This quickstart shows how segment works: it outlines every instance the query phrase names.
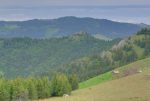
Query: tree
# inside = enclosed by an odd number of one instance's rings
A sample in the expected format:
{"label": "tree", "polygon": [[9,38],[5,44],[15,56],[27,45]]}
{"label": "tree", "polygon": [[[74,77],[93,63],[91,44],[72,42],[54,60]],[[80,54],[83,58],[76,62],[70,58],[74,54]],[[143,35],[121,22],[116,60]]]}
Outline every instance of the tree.
{"label": "tree", "polygon": [[136,60],[138,57],[136,52],[134,51],[136,50],[132,50],[129,54],[128,52],[127,62],[131,62]]}
{"label": "tree", "polygon": [[40,80],[42,80],[43,89],[43,93],[42,91],[43,94],[43,97],[46,98],[51,96],[51,89],[50,82],[48,77],[44,77]]}
{"label": "tree", "polygon": [[35,79],[31,77],[26,80],[27,85],[28,95],[29,99],[37,99],[38,95],[37,97],[37,91],[35,81]]}
{"label": "tree", "polygon": [[144,28],[138,32],[137,35],[150,35],[150,28]]}
{"label": "tree", "polygon": [[150,54],[150,36],[147,36],[145,39],[145,45],[146,43],[144,53],[145,56],[149,56]]}
{"label": "tree", "polygon": [[28,99],[28,91],[25,86],[24,84],[25,84],[24,80],[22,78],[18,78],[14,80],[11,82],[10,98],[12,98],[9,100],[13,101],[17,101],[15,100],[20,101],[27,101]]}
{"label": "tree", "polygon": [[59,74],[55,74],[55,75],[52,79],[51,84],[52,82],[51,86],[52,90],[52,96],[62,96],[64,94],[70,94],[71,90],[71,86],[68,79],[66,75],[58,73]]}
{"label": "tree", "polygon": [[51,90],[50,86],[50,82],[48,78],[49,77],[43,77],[37,80],[36,81],[36,85],[38,97],[40,99],[46,98],[51,96],[51,92],[50,88]]}
{"label": "tree", "polygon": [[77,75],[73,74],[75,75],[71,75],[69,78],[69,80],[72,90],[74,90],[78,89],[79,85],[78,84],[78,80]]}
{"label": "tree", "polygon": [[8,81],[7,81],[3,79],[1,79],[0,82],[0,101],[9,101],[10,99],[10,92],[9,94],[10,89]]}

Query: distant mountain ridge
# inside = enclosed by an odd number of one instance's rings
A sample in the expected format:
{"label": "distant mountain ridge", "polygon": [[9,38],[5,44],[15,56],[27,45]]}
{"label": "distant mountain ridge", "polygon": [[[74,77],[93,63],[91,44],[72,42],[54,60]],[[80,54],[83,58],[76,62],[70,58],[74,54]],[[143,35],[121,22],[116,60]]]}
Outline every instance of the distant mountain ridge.
{"label": "distant mountain ridge", "polygon": [[69,16],[67,17],[63,17],[56,19],[36,19],[25,21],[0,21],[0,37],[3,38],[21,37],[40,38],[46,38],[59,37],[71,35],[75,33],[81,32],[87,32],[91,34],[92,35],[97,35],[97,34],[105,36],[109,38],[127,37],[138,31],[142,28],[146,27],[150,27],[150,25],[142,24],[144,23],[139,24],[125,23],[112,21],[105,19],[96,19],[87,17],[83,18],[73,17],[74,16]]}

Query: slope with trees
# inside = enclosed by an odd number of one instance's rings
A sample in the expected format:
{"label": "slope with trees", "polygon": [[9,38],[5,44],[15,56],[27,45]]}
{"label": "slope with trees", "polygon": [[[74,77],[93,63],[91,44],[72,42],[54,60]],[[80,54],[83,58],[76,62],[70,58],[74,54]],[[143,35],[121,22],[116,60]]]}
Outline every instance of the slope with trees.
{"label": "slope with trees", "polygon": [[59,71],[65,72],[68,74],[76,73],[79,77],[81,82],[85,80],[95,76],[106,72],[112,70],[116,68],[127,64],[150,56],[150,29],[143,29],[140,31],[135,35],[122,40],[118,44],[113,46],[109,51],[105,51],[101,53],[88,57],[80,58],[82,59],[77,59],[76,61],[72,61],[70,64],[64,65],[65,69],[63,68]]}
{"label": "slope with trees", "polygon": [[[150,76],[148,74],[150,73],[150,69],[148,70],[142,72],[144,73],[140,73],[126,77],[115,80],[110,81],[90,87],[83,89],[78,90],[72,93],[72,96],[66,97],[59,97],[42,100],[39,101],[149,101],[150,99],[150,95],[149,97],[150,91],[150,85],[149,87],[150,80]],[[150,65],[149,67],[146,68],[150,68]]]}
{"label": "slope with trees", "polygon": [[54,70],[55,72],[57,68],[62,68],[58,66],[61,65],[66,64],[76,59],[78,59],[85,56],[89,56],[96,53],[109,49],[113,45],[119,41],[119,40],[106,41],[97,39],[84,32],[81,32],[81,33],[66,37],[60,38],[44,39],[40,39],[20,38],[0,39],[0,68],[1,74],[7,76],[5,77],[12,78],[18,76],[18,75],[22,76],[35,75],[33,74],[40,75],[44,75],[48,70],[50,75],[51,75]]}

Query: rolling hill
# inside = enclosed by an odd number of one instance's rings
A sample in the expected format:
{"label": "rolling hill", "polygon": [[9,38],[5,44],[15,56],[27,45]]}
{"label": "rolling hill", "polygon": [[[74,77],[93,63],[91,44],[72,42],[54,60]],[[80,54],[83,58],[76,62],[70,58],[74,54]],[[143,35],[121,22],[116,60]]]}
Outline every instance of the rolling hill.
{"label": "rolling hill", "polygon": [[116,44],[109,50],[95,54],[91,56],[87,56],[73,61],[68,64],[62,66],[62,67],[66,67],[64,68],[59,71],[69,74],[74,74],[74,73],[78,75],[80,79],[80,81],[84,81],[88,79],[104,73],[114,69],[120,67],[138,60],[143,59],[150,56],[150,29],[144,29],[140,31],[135,35],[131,36],[122,40],[118,43]]}
{"label": "rolling hill", "polygon": [[[83,89],[82,89],[72,92],[71,96],[67,97],[59,97],[42,100],[39,101],[149,101],[150,99],[150,95],[149,97],[150,91],[150,85],[149,87],[150,79],[150,67],[149,62],[150,64],[150,58],[146,58],[148,59],[141,60],[128,65],[123,67],[119,68],[119,70],[126,69],[134,67],[138,65],[140,65],[142,69],[144,69],[142,73],[138,73],[134,75],[130,75],[126,77],[121,78],[114,80],[113,80],[99,84],[98,84],[95,86],[90,87]],[[93,82],[94,78],[90,80],[88,80]],[[100,76],[96,78],[99,78],[99,80],[101,76]],[[148,64],[143,64],[146,63]]]}
{"label": "rolling hill", "polygon": [[40,75],[45,75],[48,71],[48,75],[52,75],[52,72],[57,72],[55,71],[59,68],[64,68],[59,65],[67,64],[73,61],[82,57],[88,56],[101,52],[110,48],[116,43],[120,40],[118,40],[106,41],[95,38],[86,33],[78,33],[80,34],[75,34],[70,36],[61,38],[43,39],[20,38],[0,39],[0,70],[6,77],[11,78],[18,76],[22,76],[35,75],[33,74]]}
{"label": "rolling hill", "polygon": [[23,37],[38,38],[44,38],[59,37],[71,35],[75,33],[81,32],[81,31],[90,33],[93,35],[100,36],[98,37],[102,36],[101,38],[109,39],[110,38],[126,37],[131,35],[134,33],[135,33],[141,29],[141,28],[150,27],[149,25],[142,24],[138,24],[126,23],[112,21],[105,19],[84,18],[82,18],[74,17],[70,16],[71,17],[64,17],[56,19],[50,19],[44,20],[40,19],[36,19],[25,21],[0,21],[0,37],[3,38]]}
{"label": "rolling hill", "polygon": [[84,32],[76,34],[61,38],[42,39],[20,38],[16,38],[0,39],[0,68],[1,74],[4,74],[8,78],[13,78],[19,76],[26,76],[30,75],[43,76],[47,76],[51,77],[54,72],[59,72],[64,73],[68,75],[75,74],[79,77],[79,81],[83,81],[114,69],[127,64],[150,56],[150,49],[149,44],[150,38],[149,34],[149,29],[143,29],[136,34],[128,38],[124,39],[121,42],[120,39],[113,40],[108,41],[100,40]]}

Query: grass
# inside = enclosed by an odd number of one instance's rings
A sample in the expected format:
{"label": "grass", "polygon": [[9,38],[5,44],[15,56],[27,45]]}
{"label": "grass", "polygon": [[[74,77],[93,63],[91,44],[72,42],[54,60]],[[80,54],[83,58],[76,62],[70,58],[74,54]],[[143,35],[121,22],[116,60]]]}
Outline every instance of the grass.
{"label": "grass", "polygon": [[[108,72],[102,75],[95,77],[84,82],[80,83],[80,88],[84,88],[76,91],[72,92],[71,96],[67,97],[57,97],[38,101],[150,101],[150,95],[149,97],[150,91],[150,85],[149,87],[150,81],[150,58],[145,59],[141,60],[140,60],[125,66],[116,69],[121,73],[119,74],[123,74],[125,70],[133,70],[133,68],[137,68],[142,70],[144,72],[140,73],[137,73],[133,75],[125,76],[127,77],[122,77],[118,79],[112,80],[113,78],[112,72]],[[86,87],[88,88],[85,88]]]}
{"label": "grass", "polygon": [[[116,69],[117,70],[120,72],[119,77],[118,75],[119,78],[124,76],[126,75],[127,77],[127,72],[129,72],[128,75],[131,75],[137,73],[139,70],[146,71],[150,65],[150,58],[145,58],[147,59],[143,59],[132,63],[121,67]],[[105,81],[109,81],[115,79],[115,75],[113,75],[111,71],[109,72],[108,72],[104,74],[97,76],[86,81],[80,83],[79,85],[79,89],[81,89],[96,85],[102,83],[107,82]]]}
{"label": "grass", "polygon": [[100,75],[86,81],[80,83],[79,85],[79,89],[85,88],[95,85],[105,82],[109,80],[112,80],[112,73],[111,72],[107,72],[107,73]]}
{"label": "grass", "polygon": [[122,78],[114,80],[88,88],[78,90],[72,93],[72,95],[68,97],[59,97],[42,100],[38,100],[41,101],[150,101],[150,95],[149,97],[150,91],[150,85],[149,87],[150,81],[150,76],[147,74],[150,74],[150,70],[148,70],[142,73],[137,74]]}
{"label": "grass", "polygon": [[149,58],[143,59],[132,63],[124,66],[116,69],[117,70],[119,70],[122,75],[125,71],[134,70],[140,70],[145,71],[149,69],[150,67],[150,56]]}

